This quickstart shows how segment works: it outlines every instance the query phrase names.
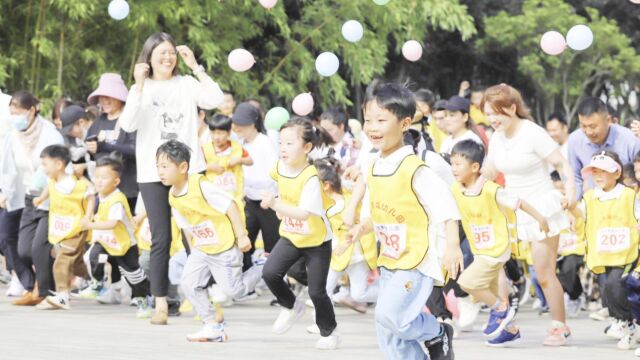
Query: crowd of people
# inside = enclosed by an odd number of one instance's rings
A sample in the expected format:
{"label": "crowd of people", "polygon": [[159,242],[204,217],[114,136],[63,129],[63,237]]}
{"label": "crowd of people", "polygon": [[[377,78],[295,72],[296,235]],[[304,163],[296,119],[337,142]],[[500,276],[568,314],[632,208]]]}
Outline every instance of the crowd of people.
{"label": "crowd of people", "polygon": [[[193,308],[204,326],[186,337],[190,342],[226,342],[224,307],[273,295],[272,305],[280,307],[271,331],[282,335],[312,307],[315,321],[306,331],[318,335],[316,349],[336,349],[342,340],[334,307],[340,305],[365,314],[373,304],[379,347],[387,359],[454,359],[453,339],[472,328],[481,310],[490,312],[482,331],[491,347],[508,346],[523,337],[515,320],[519,309],[534,295],[533,307],[552,319],[542,345],[563,346],[571,341],[568,319],[588,310],[592,319],[606,322],[605,333],[622,349],[634,349],[640,336],[640,267],[636,267],[639,243],[640,122],[621,126],[613,110],[599,98],[585,97],[578,107],[579,128],[571,132],[563,113],[550,114],[542,128],[533,119],[518,90],[506,84],[471,90],[469,82],[462,82],[459,94],[440,100],[428,89],[413,91],[399,84],[374,81],[367,89],[362,108],[364,123],[351,119],[342,106],[331,107],[312,117],[293,116],[279,129],[265,129],[263,105],[255,98],[236,104],[231,91],[223,91],[197,61],[192,51],[163,32],[148,37],[133,72],[134,85],[128,90],[120,74],[105,73],[85,103],[63,98],[55,102],[50,120],[40,113],[40,101],[26,90],[0,95],[0,247],[7,268],[0,273],[15,306],[33,306],[41,310],[70,310],[74,302],[92,298],[103,304],[118,304],[130,298],[138,318],[149,318],[152,325],[167,325],[168,318]],[[178,58],[192,71],[192,75],[178,75]],[[301,300],[307,290],[309,301]]]}

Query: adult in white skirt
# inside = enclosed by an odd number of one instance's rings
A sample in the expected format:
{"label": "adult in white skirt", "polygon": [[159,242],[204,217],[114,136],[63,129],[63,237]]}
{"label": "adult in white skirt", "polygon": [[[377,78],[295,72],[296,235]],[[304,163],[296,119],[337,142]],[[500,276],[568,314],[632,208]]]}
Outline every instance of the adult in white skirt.
{"label": "adult in white skirt", "polygon": [[488,88],[485,92],[481,106],[495,131],[490,143],[487,158],[483,166],[483,176],[489,179],[495,179],[499,172],[504,173],[506,188],[538,210],[546,219],[549,225],[549,232],[545,234],[539,227],[537,222],[521,210],[517,211],[517,230],[519,240],[530,242],[535,271],[549,305],[552,317],[552,324],[547,336],[542,343],[547,346],[561,346],[566,344],[571,332],[566,323],[563,290],[556,274],[556,258],[560,231],[570,226],[569,219],[565,211],[565,207],[575,206],[575,185],[573,181],[565,181],[565,195],[554,188],[548,169],[547,164],[554,166],[564,179],[573,179],[573,172],[568,162],[562,155],[558,145],[546,132],[543,128],[534,123],[520,93],[509,85],[501,84]]}

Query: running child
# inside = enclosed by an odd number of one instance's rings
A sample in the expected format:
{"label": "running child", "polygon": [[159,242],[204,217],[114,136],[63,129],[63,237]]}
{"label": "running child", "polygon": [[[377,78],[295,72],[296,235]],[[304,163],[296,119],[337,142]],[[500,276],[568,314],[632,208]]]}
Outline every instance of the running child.
{"label": "running child", "polygon": [[184,231],[191,244],[191,252],[184,267],[181,283],[181,288],[204,324],[199,332],[187,335],[187,340],[194,342],[227,341],[227,336],[224,330],[224,324],[216,319],[216,312],[209,300],[207,289],[212,276],[221,290],[230,298],[238,298],[254,290],[256,284],[261,277],[262,266],[254,266],[242,274],[243,257],[242,253],[250,250],[251,244],[244,226],[240,208],[232,196],[218,188],[203,175],[199,174],[188,175],[190,156],[190,149],[180,141],[171,140],[160,146],[157,151],[157,169],[160,180],[166,186],[171,186],[169,200],[176,223]]}

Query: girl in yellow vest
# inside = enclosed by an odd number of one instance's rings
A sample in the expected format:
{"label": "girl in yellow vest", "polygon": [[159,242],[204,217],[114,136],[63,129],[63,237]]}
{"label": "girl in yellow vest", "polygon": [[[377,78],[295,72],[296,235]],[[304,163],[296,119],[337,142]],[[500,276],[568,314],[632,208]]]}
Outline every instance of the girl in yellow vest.
{"label": "girl in yellow vest", "polygon": [[634,324],[627,297],[628,295],[622,279],[632,271],[638,258],[639,237],[638,232],[638,219],[640,219],[640,203],[635,192],[621,183],[622,165],[617,154],[610,151],[604,151],[593,156],[589,165],[582,170],[583,178],[592,177],[595,187],[584,194],[582,202],[574,210],[576,217],[585,216],[586,254],[586,266],[596,274],[607,274],[606,281],[602,295],[606,298],[610,315],[614,321],[605,331],[606,335],[620,340],[618,348],[630,348],[630,343],[625,341],[629,335],[634,335],[633,343],[638,330]]}
{"label": "girl in yellow vest", "polygon": [[151,312],[149,304],[150,291],[147,276],[140,266],[138,260],[138,249],[134,234],[134,229],[131,212],[126,196],[117,188],[123,167],[122,161],[112,156],[104,156],[97,161],[93,180],[98,193],[99,203],[97,212],[92,221],[86,227],[91,230],[93,246],[91,248],[89,258],[92,276],[96,279],[100,280],[104,278],[104,265],[111,257],[117,264],[121,273],[132,289],[132,297],[135,301],[138,308],[136,316],[140,318],[147,318]]}
{"label": "girl in yellow vest", "polygon": [[[565,292],[565,305],[568,317],[577,317],[583,304],[582,298],[583,288],[580,277],[580,271],[584,265],[584,259],[586,251],[585,233],[585,226],[583,217],[576,218],[572,227],[561,231],[559,239],[557,267],[558,271],[558,278]],[[555,187],[564,194],[564,185],[557,171],[552,171],[551,176]]]}
{"label": "girl in yellow vest", "polygon": [[209,300],[207,288],[212,276],[220,288],[229,298],[238,298],[254,290],[262,271],[262,266],[254,266],[242,274],[243,257],[242,253],[250,250],[251,244],[242,220],[240,208],[231,195],[221,190],[199,173],[189,175],[190,149],[184,144],[173,139],[160,146],[157,151],[157,166],[159,179],[166,186],[171,186],[169,193],[169,200],[176,223],[183,230],[190,243],[191,251],[184,267],[180,285],[186,297],[192,304],[204,324],[199,332],[187,335],[187,340],[194,342],[219,342],[228,340],[222,323],[216,319],[216,313]]}
{"label": "girl in yellow vest", "polygon": [[470,266],[465,269],[457,281],[461,288],[478,300],[491,308],[490,318],[482,331],[490,340],[485,343],[496,348],[520,339],[519,329],[511,321],[515,318],[516,309],[510,306],[508,298],[501,298],[499,290],[499,278],[505,264],[511,258],[511,243],[516,240],[515,225],[516,220],[515,211],[520,208],[537,220],[542,231],[548,231],[548,224],[542,215],[528,204],[513,195],[495,183],[481,177],[480,171],[484,158],[485,151],[483,146],[471,140],[463,140],[453,147],[451,155],[452,169],[457,182],[452,185],[452,190],[462,216],[462,222],[474,259]]}
{"label": "girl in yellow vest", "polygon": [[336,294],[331,299],[362,313],[366,313],[367,303],[374,303],[378,295],[378,287],[377,283],[368,286],[368,276],[370,271],[376,269],[377,249],[374,236],[368,236],[362,237],[359,242],[347,244],[345,240],[348,229],[342,217],[346,206],[349,200],[349,196],[343,194],[337,161],[333,159],[319,159],[314,162],[317,169],[324,190],[334,201],[334,205],[328,209],[327,214],[334,234],[333,249],[345,245],[345,249],[337,251],[342,255],[333,254],[326,286],[327,293],[331,295],[342,275],[347,272],[349,279],[349,291]]}
{"label": "girl in yellow vest", "polygon": [[56,287],[55,295],[46,296],[45,300],[35,308],[42,309],[70,309],[69,297],[70,291],[70,285],[75,275],[85,277],[87,273],[83,258],[86,233],[86,225],[92,215],[95,203],[94,190],[90,183],[85,178],[79,179],[72,175],[66,174],[65,169],[71,160],[70,149],[60,145],[52,145],[43,149],[41,156],[43,169],[49,178],[48,187],[41,196],[34,199],[34,206],[38,206],[49,197],[49,227],[48,238],[56,254],[52,269]]}
{"label": "girl in yellow vest", "polygon": [[[232,123],[230,117],[218,114],[208,120],[208,124],[210,131],[212,141],[203,144],[202,149],[207,164],[206,177],[222,190],[231,194],[238,203],[242,204],[244,196],[243,173],[243,166],[249,166],[253,165],[253,161],[246,150],[237,142],[230,139]],[[240,212],[244,212],[244,207],[242,207]]]}
{"label": "girl in yellow vest", "polygon": [[[373,231],[381,247],[377,264],[380,268],[379,293],[375,313],[379,345],[387,359],[423,359],[425,356],[420,343],[424,342],[431,359],[453,359],[452,337],[454,328],[448,324],[439,324],[434,316],[421,312],[435,284],[444,282],[443,265],[454,279],[463,265],[462,253],[459,246],[458,225],[459,215],[455,201],[446,183],[414,154],[411,145],[404,146],[403,135],[409,128],[417,107],[413,94],[406,87],[396,84],[382,84],[375,82],[368,87],[364,105],[364,130],[379,156],[367,170],[367,186],[361,214],[362,222],[350,229],[347,241],[356,241],[363,235]],[[447,237],[441,242],[437,238],[430,242],[430,225],[445,223]]]}
{"label": "girl in yellow vest", "polygon": [[309,294],[316,311],[316,324],[319,328],[321,337],[316,344],[317,349],[336,349],[340,339],[332,303],[326,291],[326,285],[331,257],[331,248],[333,236],[331,226],[326,214],[333,201],[323,192],[316,167],[309,164],[308,155],[320,141],[331,137],[323,129],[315,127],[308,118],[293,117],[280,129],[280,159],[272,172],[272,177],[277,183],[279,197],[272,193],[264,192],[261,204],[262,208],[271,208],[282,218],[280,228],[280,239],[268,257],[263,272],[264,281],[276,298],[282,309],[273,326],[273,331],[279,335],[289,330],[296,320],[304,315],[305,304],[297,299],[283,278],[288,269],[300,259],[304,259],[307,268]]}

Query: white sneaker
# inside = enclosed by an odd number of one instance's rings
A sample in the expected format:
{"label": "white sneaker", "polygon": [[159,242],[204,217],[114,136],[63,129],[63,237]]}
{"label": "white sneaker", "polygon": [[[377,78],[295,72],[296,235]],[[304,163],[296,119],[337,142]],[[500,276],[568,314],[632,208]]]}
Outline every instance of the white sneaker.
{"label": "white sneaker", "polygon": [[285,308],[281,309],[280,313],[273,326],[273,332],[277,334],[282,334],[288,331],[296,321],[304,315],[306,309],[303,303],[296,301],[294,305],[293,309],[287,309]]}
{"label": "white sneaker", "polygon": [[34,307],[38,310],[58,310],[59,308],[52,305],[45,299],[44,299]]}
{"label": "white sneaker", "polygon": [[44,301],[45,301],[52,306],[57,309],[70,310],[70,308],[69,299],[59,295],[54,295],[56,296],[47,296]]}
{"label": "white sneaker", "polygon": [[597,321],[606,321],[609,317],[609,313],[608,308],[603,308],[599,310],[591,313],[590,312],[589,318],[590,318]]}
{"label": "white sneaker", "polygon": [[84,299],[96,299],[98,295],[102,289],[104,285],[104,283],[100,281],[101,282],[99,282],[95,280],[91,280],[90,285],[85,288],[77,293],[77,295],[73,295],[73,296]]}
{"label": "white sneaker", "polygon": [[311,299],[307,299],[305,302],[305,305],[308,307],[313,309],[314,307],[314,305]]}
{"label": "white sneaker", "polygon": [[567,313],[567,317],[574,318],[578,317],[582,306],[582,299],[581,297],[575,300],[571,300],[568,295],[568,294],[565,293],[565,308]]}
{"label": "white sneaker", "polygon": [[252,291],[252,292],[246,294],[238,298],[234,299],[233,298],[233,302],[238,303],[242,303],[258,299],[258,295],[256,291]]}
{"label": "white sneaker", "polygon": [[233,303],[233,299],[229,298],[221,289],[217,284],[213,284],[209,289],[209,294],[213,303],[216,303],[223,307],[228,307],[232,305]]}
{"label": "white sneaker", "polygon": [[102,289],[96,297],[97,301],[102,304],[120,304],[122,300],[120,292],[112,286]]}
{"label": "white sneaker", "polygon": [[6,292],[6,296],[11,297],[22,297],[26,290],[24,288],[16,275],[13,275],[11,279],[9,287],[7,291]]}
{"label": "white sneaker", "polygon": [[137,309],[136,313],[136,317],[139,319],[145,319],[150,318],[152,317],[154,313],[154,309],[153,308],[149,306],[149,302],[146,298],[138,297],[131,300],[136,302]]}
{"label": "white sneaker", "polygon": [[535,298],[532,304],[532,310],[537,310],[542,308],[542,302],[539,298]]}
{"label": "white sneaker", "polygon": [[316,324],[312,324],[307,327],[306,330],[309,334],[320,334],[320,330]]}
{"label": "white sneaker", "polygon": [[331,335],[325,337],[321,335],[320,339],[316,342],[315,348],[321,350],[332,350],[338,348],[340,341],[340,334],[335,330],[334,330]]}
{"label": "white sneaker", "polygon": [[616,320],[605,329],[605,333],[608,337],[616,339],[621,339],[626,336],[630,334],[630,330],[627,322],[622,320]]}
{"label": "white sneaker", "polygon": [[459,327],[463,328],[467,328],[468,326],[472,326],[476,319],[480,310],[480,305],[471,301],[470,297],[466,297],[458,298],[458,304],[459,314],[458,323]]}
{"label": "white sneaker", "polygon": [[224,331],[224,327],[220,324],[205,324],[199,332],[186,335],[188,342],[224,342],[229,339]]}
{"label": "white sneaker", "polygon": [[640,348],[637,348],[634,353],[635,356],[640,357]]}

